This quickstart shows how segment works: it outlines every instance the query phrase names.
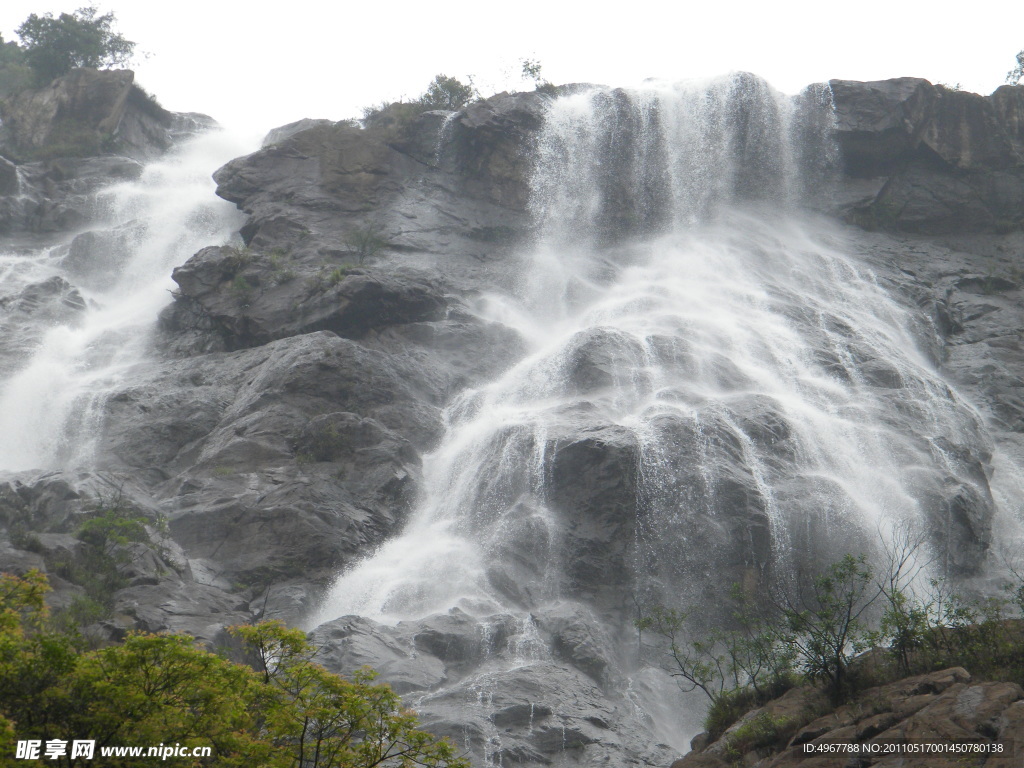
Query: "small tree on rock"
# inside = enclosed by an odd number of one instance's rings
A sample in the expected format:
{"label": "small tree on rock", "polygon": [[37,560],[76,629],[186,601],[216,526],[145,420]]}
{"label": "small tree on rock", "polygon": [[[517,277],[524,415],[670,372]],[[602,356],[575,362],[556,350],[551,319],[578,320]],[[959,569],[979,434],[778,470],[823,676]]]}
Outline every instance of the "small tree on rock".
{"label": "small tree on rock", "polygon": [[1007,73],[1006,80],[1008,84],[1018,84],[1024,77],[1024,50],[1016,54],[1016,65],[1011,71]]}
{"label": "small tree on rock", "polygon": [[458,110],[465,106],[478,95],[472,84],[465,84],[453,77],[449,77],[443,74],[438,74],[429,85],[426,91],[419,101],[429,109],[440,109],[452,111]]}
{"label": "small tree on rock", "polygon": [[25,61],[44,80],[51,80],[79,67],[106,67],[126,64],[134,54],[135,44],[113,30],[115,19],[113,12],[99,15],[95,5],[78,9],[73,14],[63,13],[56,18],[49,13],[43,15],[31,14],[16,30],[24,51]]}
{"label": "small tree on rock", "polygon": [[390,242],[385,235],[382,228],[377,225],[370,224],[353,228],[346,235],[344,241],[356,256],[360,265],[364,264],[366,259],[374,256],[383,249],[389,246]]}
{"label": "small tree on rock", "polygon": [[874,572],[863,556],[848,555],[829,566],[824,573],[813,579],[808,593],[801,591],[795,595],[783,589],[776,597],[776,603],[784,621],[779,636],[781,641],[797,651],[799,663],[808,679],[825,683],[834,702],[840,703],[847,692],[850,659],[868,646],[869,632],[862,618],[882,592],[874,580]]}

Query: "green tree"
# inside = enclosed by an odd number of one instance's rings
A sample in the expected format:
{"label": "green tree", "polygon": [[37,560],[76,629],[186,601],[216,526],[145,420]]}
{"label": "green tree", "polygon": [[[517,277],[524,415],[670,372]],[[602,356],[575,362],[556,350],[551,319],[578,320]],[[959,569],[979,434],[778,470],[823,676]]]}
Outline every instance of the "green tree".
{"label": "green tree", "polygon": [[24,54],[20,46],[16,43],[12,41],[4,41],[3,36],[0,34],[0,66],[20,63],[23,59]]}
{"label": "green tree", "polygon": [[51,80],[79,67],[107,67],[126,64],[133,55],[135,44],[113,30],[115,19],[113,12],[99,15],[96,6],[80,8],[71,14],[63,13],[56,18],[49,13],[43,15],[31,14],[16,30],[24,51],[25,62],[44,80]]}
{"label": "green tree", "polygon": [[1024,80],[1024,49],[1021,52],[1017,54],[1017,66],[1009,72],[1007,74],[1007,82],[1013,85],[1017,85],[1022,80]]}
{"label": "green tree", "polygon": [[355,227],[346,234],[344,242],[356,256],[360,265],[364,264],[366,259],[374,256],[383,249],[388,247],[390,243],[379,225],[370,224]]}
{"label": "green tree", "polygon": [[829,566],[823,574],[813,579],[808,593],[801,592],[794,596],[782,591],[776,600],[784,619],[780,640],[796,649],[804,674],[812,681],[824,681],[833,700],[837,705],[847,693],[849,663],[854,654],[866,648],[869,640],[869,630],[862,618],[883,591],[874,581],[874,575],[864,556],[849,555]]}
{"label": "green tree", "polygon": [[1016,65],[1011,71],[1007,73],[1006,81],[1011,84],[1018,84],[1024,77],[1024,50],[1016,54]]}
{"label": "green tree", "polygon": [[[314,662],[315,652],[304,633],[275,622],[232,628],[258,667],[235,663],[196,646],[191,636],[131,633],[122,644],[86,651],[75,635],[53,629],[43,598],[49,587],[44,576],[34,571],[22,578],[0,574],[0,765],[8,765],[13,754],[13,739],[95,739],[97,746],[179,744],[183,747],[212,747],[212,756],[193,760],[192,766],[287,768],[406,768],[469,768],[449,743],[419,729],[415,715],[403,709],[399,698],[388,686],[372,684],[370,671],[360,672],[350,680],[332,674]],[[98,757],[95,763],[62,757],[55,765],[129,766],[139,763],[135,758]]]}
{"label": "green tree", "polygon": [[5,41],[0,35],[0,99],[5,99],[26,88],[31,87],[35,80],[34,72],[24,63],[24,50],[14,41]]}
{"label": "green tree", "polygon": [[679,679],[685,690],[701,689],[712,701],[712,715],[720,708],[730,709],[735,700],[763,701],[793,683],[792,674],[796,669],[810,682],[823,682],[835,701],[841,700],[848,690],[848,666],[853,654],[865,648],[872,635],[863,619],[867,611],[883,592],[865,558],[848,555],[811,580],[809,586],[795,590],[779,588],[755,600],[735,585],[730,598],[735,606],[732,618],[736,630],[716,630],[699,639],[685,639],[687,614],[656,607],[635,624],[642,631],[651,631],[667,645],[669,672]]}
{"label": "green tree", "polygon": [[278,704],[267,708],[267,728],[273,735],[275,745],[290,751],[293,766],[304,768],[343,766],[370,768],[374,766],[446,766],[450,768],[468,768],[468,763],[457,757],[453,745],[417,728],[416,716],[402,707],[400,698],[388,686],[372,684],[373,673],[366,669],[348,680],[332,674],[314,662],[315,651],[301,630],[286,628],[281,622],[273,621],[253,626],[234,627],[231,631],[243,639],[256,654],[265,686],[278,697]]}
{"label": "green tree", "polygon": [[50,723],[60,720],[67,711],[58,687],[75,668],[78,656],[73,637],[52,631],[48,626],[49,612],[43,598],[50,589],[45,576],[34,570],[22,577],[0,574],[0,722],[5,720],[15,725],[20,738],[28,738],[46,728]]}
{"label": "green tree", "polygon": [[477,97],[477,93],[472,84],[465,84],[455,78],[442,74],[438,74],[429,85],[419,102],[428,109],[459,110]]}
{"label": "green tree", "polygon": [[700,689],[710,698],[710,704],[704,723],[705,729],[717,736],[750,708],[765,703],[799,682],[795,672],[796,653],[791,645],[780,642],[777,619],[765,616],[749,595],[737,583],[731,590],[733,630],[716,629],[694,640],[692,630],[687,630],[689,614],[656,606],[647,615],[634,622],[640,633],[648,632],[657,637],[666,671],[675,678],[684,692]]}
{"label": "green tree", "polygon": [[634,623],[641,632],[650,632],[663,641],[668,657],[668,670],[679,682],[684,692],[700,688],[715,706],[745,687],[751,688],[755,699],[767,699],[791,673],[795,661],[791,648],[778,642],[772,627],[754,613],[735,585],[731,596],[738,607],[732,616],[739,629],[727,631],[715,630],[698,640],[684,640],[688,614],[657,606],[649,614]]}
{"label": "green tree", "polygon": [[542,76],[542,66],[538,59],[525,58],[521,60],[521,68],[522,76],[526,79],[532,80],[538,86],[546,81]]}

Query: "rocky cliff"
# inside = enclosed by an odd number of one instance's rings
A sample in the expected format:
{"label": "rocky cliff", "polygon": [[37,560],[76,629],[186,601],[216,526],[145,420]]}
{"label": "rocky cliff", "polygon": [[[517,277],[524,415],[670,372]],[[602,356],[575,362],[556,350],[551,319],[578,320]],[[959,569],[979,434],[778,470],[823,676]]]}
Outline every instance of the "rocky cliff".
{"label": "rocky cliff", "polygon": [[40,89],[21,90],[0,101],[0,232],[9,237],[73,231],[85,227],[96,215],[93,193],[107,184],[139,178],[144,162],[164,154],[176,140],[214,124],[211,118],[203,115],[168,112],[134,83],[133,71],[77,69]]}
{"label": "rocky cliff", "polygon": [[1019,122],[1024,96],[1016,86],[1003,86],[987,97],[937,86],[913,77],[874,83],[832,81],[831,86],[835,101],[838,133],[845,173],[851,179],[862,180],[869,202],[854,212],[859,223],[904,231],[929,233],[979,231],[1011,232],[1020,228],[1022,202],[1021,163],[1024,146]]}
{"label": "rocky cliff", "polygon": [[[479,311],[483,294],[514,290],[528,266],[521,256],[536,236],[530,173],[550,95],[501,93],[456,113],[431,112],[367,126],[314,120],[276,130],[263,148],[216,171],[217,193],[245,213],[241,243],[205,247],[172,273],[178,289],[160,317],[156,348],[105,401],[93,466],[9,475],[0,486],[0,518],[6,529],[0,566],[20,573],[34,566],[50,573],[64,605],[83,592],[74,582],[89,553],[73,534],[76,519],[105,498],[166,524],[119,566],[125,581],[97,628],[114,638],[131,629],[187,632],[216,644],[225,625],[263,618],[307,619],[333,577],[401,529],[420,490],[422,459],[445,433],[445,406],[517,363],[526,342]],[[426,724],[491,760],[537,765],[570,758],[584,763],[669,764],[672,750],[627,725],[646,682],[625,679],[621,648],[631,620],[632,563],[640,518],[636,438],[595,411],[566,417],[562,431],[548,435],[550,503],[564,512],[566,587],[562,600],[522,615],[491,615],[488,635],[461,610],[389,626],[353,616],[330,621],[316,631],[327,664],[342,672],[367,663],[427,712]],[[855,226],[845,232],[883,285],[926,318],[921,337],[933,362],[983,414],[995,443],[1024,460],[1021,235],[1024,170],[1024,89],[1005,86],[989,97],[951,91],[914,78],[874,83],[831,83],[842,168],[826,207]],[[123,231],[88,230],[93,189],[140,173],[139,161],[168,145],[180,119],[133,110],[128,75],[107,76],[85,95],[97,73],[82,72],[5,105],[6,160],[0,160],[0,226],[16,243],[72,235],[64,275],[0,298],[0,321],[12,329],[73,318],[87,306],[79,291],[117,255]],[[967,577],[982,571],[993,541],[992,445],[970,436],[947,450],[948,480],[936,502],[951,572]],[[730,483],[729,517],[704,520],[697,536],[722,553],[716,578],[722,582],[754,577],[768,547],[768,511],[752,501],[755,476],[738,471]],[[22,162],[23,155],[66,118],[119,141],[119,154]],[[507,552],[488,576],[511,602],[534,607],[530,579],[545,567],[534,549]],[[622,350],[597,333],[580,346],[570,376],[578,391],[600,391]],[[787,427],[765,403],[751,403],[748,433],[782,450]],[[609,231],[640,233],[654,222],[626,188],[613,190],[617,210],[635,212],[608,220]],[[531,643],[546,649],[537,663],[517,666],[485,693],[496,657],[529,658]],[[33,347],[31,330],[5,360],[13,369]],[[872,386],[898,386],[878,363]],[[742,449],[725,438],[718,445],[726,460]],[[472,717],[458,707],[484,696]]]}

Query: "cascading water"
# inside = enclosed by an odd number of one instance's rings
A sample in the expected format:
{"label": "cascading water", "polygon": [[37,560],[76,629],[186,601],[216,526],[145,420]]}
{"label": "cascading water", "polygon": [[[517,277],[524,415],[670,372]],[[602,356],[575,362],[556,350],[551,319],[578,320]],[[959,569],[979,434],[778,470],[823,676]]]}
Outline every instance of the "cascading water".
{"label": "cascading water", "polygon": [[[399,627],[456,609],[484,625],[503,615],[557,627],[568,603],[598,624],[608,668],[588,669],[555,640],[552,648],[524,659],[507,646],[473,674],[413,701],[427,712],[463,706],[466,720],[480,706],[479,689],[566,657],[622,702],[620,736],[634,726],[683,750],[688,733],[665,717],[673,708],[654,699],[665,681],[630,664],[636,644],[629,630],[635,603],[699,606],[715,622],[715,600],[732,582],[759,576],[781,579],[850,551],[868,551],[895,525],[927,526],[948,570],[970,569],[962,553],[947,553],[958,508],[993,504],[977,459],[989,451],[976,415],[943,383],[926,354],[929,324],[886,291],[870,267],[854,256],[845,234],[799,208],[822,189],[835,159],[830,147],[828,93],[816,90],[789,100],[752,76],[738,75],[703,86],[665,86],[636,91],[594,89],[553,102],[536,153],[532,205],[540,236],[522,265],[521,289],[516,296],[494,295],[480,301],[480,314],[511,326],[527,341],[528,353],[488,386],[462,394],[449,408],[447,436],[424,463],[422,497],[403,534],[339,577],[310,623],[311,628],[349,613]],[[585,737],[586,728],[558,709],[559,681],[532,690],[575,733],[561,759],[587,761],[576,748],[614,740]],[[487,764],[501,764],[512,737],[495,746],[493,735],[465,739]],[[540,749],[532,719],[521,750]]]}
{"label": "cascading water", "polygon": [[27,254],[20,252],[0,254],[4,290],[8,297],[17,297],[27,287],[48,283],[64,293],[64,300],[82,308],[70,322],[65,318],[18,347],[6,362],[5,379],[0,386],[0,429],[6,437],[0,445],[0,468],[8,470],[49,469],[89,465],[105,395],[120,383],[126,371],[145,354],[157,314],[170,300],[171,270],[210,242],[226,242],[242,221],[234,206],[213,196],[212,170],[247,149],[249,143],[216,130],[191,139],[166,157],[147,165],[138,181],[118,183],[98,193],[97,207],[103,212],[90,231],[79,235],[69,246],[58,246]]}

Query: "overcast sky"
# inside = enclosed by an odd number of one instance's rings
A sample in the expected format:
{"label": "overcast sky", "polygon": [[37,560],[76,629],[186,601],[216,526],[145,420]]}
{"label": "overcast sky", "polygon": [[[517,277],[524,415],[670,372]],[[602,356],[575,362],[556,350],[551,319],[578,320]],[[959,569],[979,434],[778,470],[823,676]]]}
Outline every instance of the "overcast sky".
{"label": "overcast sky", "polygon": [[[1001,84],[1024,43],[1024,8],[1019,0],[964,2],[956,12],[905,0],[862,0],[858,2],[761,2],[710,0],[699,3],[635,0],[604,4],[550,0],[519,0],[498,4],[446,1],[329,3],[324,0],[287,0],[270,4],[216,0],[181,0],[163,5],[144,0],[107,0],[96,3],[102,12],[115,11],[119,30],[149,56],[134,63],[138,81],[171,110],[204,112],[233,127],[259,131],[304,117],[345,118],[359,116],[363,106],[418,95],[437,72],[473,80],[485,95],[496,90],[527,87],[518,76],[521,58],[539,59],[550,81],[626,84],[647,78],[682,79],[706,77],[734,70],[751,70],[789,94],[809,83],[835,78],[866,80],[912,75],[988,94]],[[0,31],[8,41],[28,13],[72,11],[89,0],[1,0]]]}

